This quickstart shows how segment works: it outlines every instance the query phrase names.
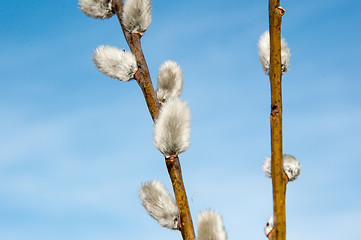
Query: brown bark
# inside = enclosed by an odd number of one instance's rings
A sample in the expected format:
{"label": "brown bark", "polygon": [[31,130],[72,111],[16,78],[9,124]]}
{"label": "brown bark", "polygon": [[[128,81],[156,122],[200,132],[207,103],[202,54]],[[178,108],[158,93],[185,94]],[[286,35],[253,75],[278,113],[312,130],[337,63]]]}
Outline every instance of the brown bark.
{"label": "brown bark", "polygon": [[142,50],[140,39],[142,35],[138,33],[131,33],[127,31],[124,27],[122,23],[122,8],[123,4],[122,0],[113,0],[113,10],[117,16],[122,29],[126,40],[132,53],[135,55],[138,67],[138,71],[136,73],[134,77],[137,82],[142,90],[144,96],[150,113],[153,121],[157,118],[160,106],[156,96],[150,76],[149,70]]}
{"label": "brown bark", "polygon": [[[122,23],[122,10],[123,4],[122,0],[113,0],[113,10],[116,14],[122,29],[123,33],[131,51],[135,56],[137,61],[138,69],[134,77],[138,84],[142,90],[144,96],[153,121],[157,119],[161,105],[158,101],[154,90],[145,58],[142,50],[140,38],[143,36],[138,33],[129,33],[124,27]],[[171,179],[176,199],[180,213],[180,218],[179,229],[184,240],[196,240],[195,236],[194,229],[189,207],[181,171],[181,168],[178,156],[174,156],[165,159],[169,175]]]}
{"label": "brown bark", "polygon": [[286,240],[286,221],[285,206],[286,180],[285,174],[283,172],[283,159],[282,136],[282,88],[281,84],[282,80],[281,55],[281,29],[282,15],[284,14],[284,10],[280,6],[280,0],[269,0],[269,21],[270,43],[270,69],[271,99],[271,113],[270,117],[271,133],[271,171],[272,175],[273,197],[274,221],[274,235],[271,239],[280,240]]}
{"label": "brown bark", "polygon": [[171,180],[177,203],[179,208],[180,216],[180,220],[179,229],[181,232],[184,240],[196,240],[192,220],[188,203],[187,197],[184,186],[179,158],[176,156],[171,156],[165,159],[167,167]]}

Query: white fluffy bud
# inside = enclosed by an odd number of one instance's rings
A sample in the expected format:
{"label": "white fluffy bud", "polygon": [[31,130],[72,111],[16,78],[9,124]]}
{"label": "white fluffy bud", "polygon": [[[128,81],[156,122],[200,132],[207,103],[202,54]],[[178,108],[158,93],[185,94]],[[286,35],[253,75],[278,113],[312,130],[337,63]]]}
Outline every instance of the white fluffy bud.
{"label": "white fluffy bud", "polygon": [[180,67],[176,62],[168,60],[169,61],[166,61],[160,66],[158,74],[156,94],[159,101],[160,102],[164,102],[168,99],[172,97],[178,97],[181,95],[183,82],[183,78],[182,71]]}
{"label": "white fluffy bud", "polygon": [[222,219],[220,215],[216,211],[210,210],[206,210],[201,212],[198,216],[198,233],[197,240],[225,240],[227,239],[227,235],[224,228]]}
{"label": "white fluffy bud", "polygon": [[78,4],[79,7],[84,14],[91,17],[96,18],[104,19],[109,18],[115,14],[112,10],[112,0],[80,0]]}
{"label": "white fluffy bud", "polygon": [[[270,69],[270,36],[268,31],[265,31],[261,36],[258,42],[258,54],[263,68],[266,74],[269,75]],[[281,58],[282,74],[283,74],[287,71],[289,67],[290,53],[287,43],[283,37],[281,40]]]}
{"label": "white fluffy bud", "polygon": [[122,21],[124,26],[129,32],[134,33],[138,33],[142,34],[146,31],[149,26],[151,22],[151,1],[149,0],[125,0],[124,3],[123,8],[123,12]]}
{"label": "white fluffy bud", "polygon": [[268,238],[268,236],[274,227],[274,221],[273,216],[271,216],[268,221],[265,228],[264,229],[265,234]]}
{"label": "white fluffy bud", "polygon": [[[300,175],[301,165],[297,159],[293,156],[288,154],[283,154],[283,169],[285,172],[288,178],[288,181],[292,181],[296,180],[299,175]],[[263,171],[267,177],[271,178],[271,158],[269,157],[268,159],[267,157],[263,163]]]}
{"label": "white fluffy bud", "polygon": [[98,69],[100,71],[110,77],[115,78],[122,81],[127,81],[133,78],[135,73],[138,69],[135,57],[131,52],[127,52],[118,48],[110,46],[99,46],[94,52],[93,57],[93,61]]}
{"label": "white fluffy bud", "polygon": [[179,213],[177,204],[175,200],[160,182],[154,180],[154,181],[143,183],[139,192],[139,196],[142,202],[142,204],[149,214],[152,217],[162,226],[174,230],[178,228],[179,217]]}
{"label": "white fluffy bud", "polygon": [[190,144],[189,140],[190,138],[190,111],[186,103],[183,103],[180,98],[174,97],[176,98],[171,98],[166,101],[160,110],[159,115],[155,122],[154,129],[154,143],[158,150],[163,153],[164,156],[168,157],[171,155],[177,155],[187,150]]}

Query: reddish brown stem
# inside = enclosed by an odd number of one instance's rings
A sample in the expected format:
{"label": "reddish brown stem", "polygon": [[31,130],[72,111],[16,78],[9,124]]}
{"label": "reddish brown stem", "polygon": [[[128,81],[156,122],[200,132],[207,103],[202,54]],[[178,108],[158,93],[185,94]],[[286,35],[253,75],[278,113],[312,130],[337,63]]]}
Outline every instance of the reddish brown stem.
{"label": "reddish brown stem", "polygon": [[122,0],[113,0],[113,10],[116,14],[124,34],[126,40],[132,53],[135,55],[138,67],[138,71],[136,73],[134,77],[142,90],[144,96],[150,113],[153,121],[157,118],[160,107],[160,105],[157,99],[150,76],[149,70],[142,50],[140,38],[141,38],[141,34],[137,33],[131,33],[127,31],[124,27],[122,23],[122,8],[123,4]]}
{"label": "reddish brown stem", "polygon": [[282,15],[284,14],[284,10],[280,6],[280,0],[269,0],[269,21],[270,43],[270,69],[271,99],[271,114],[270,118],[271,132],[271,168],[273,192],[274,225],[274,237],[271,239],[280,240],[286,240],[286,223],[285,204],[286,182],[285,174],[283,172],[283,159],[282,136],[282,88],[281,84],[282,80],[281,55],[281,29]]}
{"label": "reddish brown stem", "polygon": [[176,199],[179,208],[180,216],[180,222],[179,229],[181,232],[184,240],[196,240],[195,236],[192,220],[188,203],[187,197],[184,186],[179,158],[176,156],[171,156],[165,159],[169,175],[172,181],[172,184]]}
{"label": "reddish brown stem", "polygon": [[[113,0],[113,10],[117,16],[126,40],[132,53],[135,55],[138,67],[138,70],[134,77],[137,80],[138,84],[142,90],[144,96],[153,121],[157,119],[159,111],[161,106],[157,99],[152,83],[146,61],[142,49],[140,40],[142,35],[138,33],[129,33],[124,27],[122,23],[122,12],[123,4],[122,0]],[[195,234],[187,198],[182,177],[180,164],[178,156],[172,156],[171,158],[167,158],[166,162],[168,170],[172,183],[176,199],[180,213],[180,220],[179,229],[184,240],[195,240]]]}

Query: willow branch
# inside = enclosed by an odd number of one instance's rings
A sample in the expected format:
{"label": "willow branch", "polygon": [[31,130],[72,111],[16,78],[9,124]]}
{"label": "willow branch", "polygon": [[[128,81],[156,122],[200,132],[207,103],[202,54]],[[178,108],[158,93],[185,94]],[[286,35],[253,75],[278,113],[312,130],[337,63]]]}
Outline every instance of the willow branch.
{"label": "willow branch", "polygon": [[273,197],[274,221],[274,226],[275,230],[273,239],[278,240],[286,240],[286,223],[285,204],[286,182],[286,177],[283,171],[283,159],[282,136],[282,88],[281,84],[282,80],[281,55],[281,29],[282,15],[284,14],[284,10],[280,6],[280,0],[269,0],[269,21],[270,43],[270,75],[271,93],[271,113],[270,117],[271,133],[271,171],[272,175]]}
{"label": "willow branch", "polygon": [[[113,0],[113,10],[117,16],[126,40],[132,53],[135,55],[138,67],[138,70],[135,75],[135,79],[142,90],[144,96],[153,121],[157,119],[159,111],[161,106],[157,99],[152,83],[146,61],[142,49],[140,39],[142,35],[138,33],[129,33],[124,27],[122,23],[122,12],[123,4],[122,0]],[[180,164],[178,156],[174,156],[165,159],[169,175],[171,179],[174,192],[180,213],[179,229],[184,240],[196,240],[195,236],[194,229],[187,198],[182,176]]]}
{"label": "willow branch", "polygon": [[[276,239],[275,234],[275,227],[273,227],[267,236],[268,239],[270,240],[274,240]],[[285,175],[285,188],[286,188],[289,181],[289,179],[286,173],[285,172],[284,170],[283,172],[284,177]]]}
{"label": "willow branch", "polygon": [[184,186],[179,158],[176,156],[171,156],[165,159],[169,175],[172,181],[172,184],[176,199],[179,208],[180,216],[180,222],[179,229],[181,232],[184,240],[196,240],[191,216],[186,193]]}
{"label": "willow branch", "polygon": [[[268,233],[267,238],[270,240],[274,240],[276,239],[275,234],[275,223],[273,223],[274,225],[270,232]],[[286,173],[285,172],[284,170],[283,173],[285,176],[285,180],[286,178],[285,183],[285,188],[286,188],[289,181],[289,180]]]}
{"label": "willow branch", "polygon": [[160,107],[160,105],[157,99],[155,91],[151,80],[149,71],[142,49],[140,39],[142,35],[138,33],[131,33],[127,31],[124,27],[122,23],[122,10],[123,4],[122,0],[113,0],[113,5],[112,10],[116,13],[124,35],[127,42],[132,53],[135,55],[138,67],[138,70],[135,75],[135,79],[142,90],[144,96],[150,113],[153,121],[157,118]]}

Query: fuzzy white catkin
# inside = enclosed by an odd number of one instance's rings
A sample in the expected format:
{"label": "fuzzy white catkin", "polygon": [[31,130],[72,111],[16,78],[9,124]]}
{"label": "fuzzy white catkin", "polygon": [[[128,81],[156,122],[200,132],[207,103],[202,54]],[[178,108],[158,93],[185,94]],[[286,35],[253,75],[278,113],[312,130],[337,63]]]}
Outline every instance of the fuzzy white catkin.
{"label": "fuzzy white catkin", "polygon": [[153,217],[161,226],[174,230],[178,228],[179,217],[179,213],[177,204],[175,200],[166,189],[163,184],[158,181],[154,180],[154,181],[143,183],[140,189],[139,194],[142,204],[152,218]]}
{"label": "fuzzy white catkin", "polygon": [[93,61],[98,69],[100,71],[110,77],[115,78],[122,81],[127,81],[133,78],[135,73],[138,69],[135,57],[131,52],[127,52],[118,48],[110,46],[99,46],[94,52],[93,57]]}
{"label": "fuzzy white catkin", "polygon": [[104,19],[112,17],[115,14],[112,10],[112,0],[80,0],[78,4],[79,7],[84,14],[91,17],[96,18]]}
{"label": "fuzzy white catkin", "polygon": [[175,97],[167,100],[162,107],[159,113],[159,115],[155,122],[154,129],[154,143],[158,150],[166,157],[173,155],[177,155],[187,150],[190,144],[189,140],[190,138],[190,111],[186,103],[181,101],[179,97]]}
{"label": "fuzzy white catkin", "polygon": [[132,33],[138,33],[142,34],[146,31],[149,26],[151,22],[151,1],[149,0],[126,0],[124,1],[123,10],[122,23],[127,30]]}
{"label": "fuzzy white catkin", "polygon": [[182,71],[180,67],[176,62],[169,60],[163,63],[160,67],[158,72],[157,85],[156,93],[159,102],[164,102],[168,99],[172,97],[178,97],[181,95],[183,83],[183,76]]}
{"label": "fuzzy white catkin", "polygon": [[274,227],[274,221],[273,216],[271,216],[268,221],[265,228],[264,229],[265,235],[268,236],[270,232],[271,232]]}
{"label": "fuzzy white catkin", "polygon": [[[300,174],[301,166],[300,162],[293,156],[288,154],[283,154],[283,169],[285,172],[287,176],[289,181],[293,181],[297,179],[297,178]],[[267,177],[271,178],[271,158],[269,157],[265,159],[265,161],[263,163],[263,171]]]}
{"label": "fuzzy white catkin", "polygon": [[227,235],[223,225],[223,222],[221,217],[220,214],[213,210],[203,210],[198,216],[198,233],[197,240],[225,240],[227,239]]}
{"label": "fuzzy white catkin", "polygon": [[[261,36],[258,42],[258,53],[263,69],[267,75],[269,75],[270,69],[270,36],[268,31],[265,31]],[[290,51],[288,45],[284,38],[282,38],[281,41],[281,58],[282,74],[284,74],[289,69]]]}

